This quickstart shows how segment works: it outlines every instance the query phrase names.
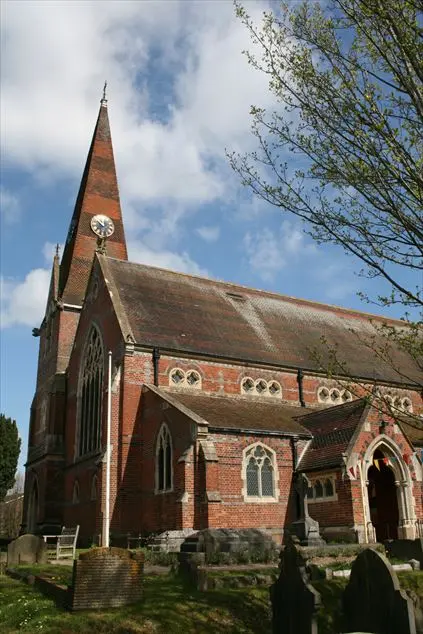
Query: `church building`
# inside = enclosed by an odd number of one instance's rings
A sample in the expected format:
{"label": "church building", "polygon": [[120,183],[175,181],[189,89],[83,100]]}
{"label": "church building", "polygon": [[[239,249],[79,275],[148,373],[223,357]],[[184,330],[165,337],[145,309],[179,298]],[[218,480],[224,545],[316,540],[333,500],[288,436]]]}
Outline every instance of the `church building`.
{"label": "church building", "polygon": [[[110,479],[110,527],[112,544],[130,535],[167,532],[180,538],[202,528],[253,528],[266,530],[280,543],[284,529],[294,529],[305,517],[316,521],[323,539],[368,542],[390,538],[415,538],[423,519],[420,415],[423,411],[422,397],[415,387],[422,380],[417,365],[400,350],[393,351],[393,364],[382,361],[363,341],[377,334],[374,325],[387,320],[360,312],[129,262],[106,103],[103,97],[62,256],[54,256],[45,318],[32,333],[40,339],[37,381],[31,409],[22,531],[55,534],[63,526],[80,525],[80,544],[98,543],[105,519],[107,422],[111,430]],[[328,378],[324,361],[315,354],[323,336],[330,347],[335,345],[349,372]]]}

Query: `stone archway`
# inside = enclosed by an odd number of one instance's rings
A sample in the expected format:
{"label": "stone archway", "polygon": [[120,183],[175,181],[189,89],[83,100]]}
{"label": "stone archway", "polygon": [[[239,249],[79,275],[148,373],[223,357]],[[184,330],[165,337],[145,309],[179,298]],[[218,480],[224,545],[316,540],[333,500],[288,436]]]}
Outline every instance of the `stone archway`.
{"label": "stone archway", "polygon": [[35,479],[33,481],[29,498],[27,517],[27,533],[35,533],[36,531],[38,520],[38,510],[39,502],[38,487],[37,480]]}
{"label": "stone archway", "polygon": [[367,488],[370,513],[370,519],[376,534],[376,541],[381,542],[387,539],[397,539],[398,535],[399,513],[397,495],[397,488],[395,485],[395,475],[393,471],[384,461],[384,456],[381,450],[377,448],[373,455],[373,464],[369,467],[367,476],[368,484]]}
{"label": "stone archway", "polygon": [[[399,447],[392,439],[382,434],[374,439],[367,449],[364,458],[364,478],[367,490],[365,511],[368,536],[378,540],[399,538],[404,539],[415,539],[415,519],[413,492],[413,483],[409,469],[404,461]],[[373,461],[378,460],[379,471]]]}

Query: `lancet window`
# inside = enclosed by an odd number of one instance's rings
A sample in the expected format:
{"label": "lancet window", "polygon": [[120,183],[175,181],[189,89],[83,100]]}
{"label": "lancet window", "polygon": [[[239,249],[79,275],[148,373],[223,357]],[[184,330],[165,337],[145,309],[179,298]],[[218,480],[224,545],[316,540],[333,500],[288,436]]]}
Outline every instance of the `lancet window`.
{"label": "lancet window", "polygon": [[172,455],[172,445],[170,433],[167,425],[163,424],[158,435],[156,450],[156,492],[164,492],[172,490],[173,478]]}
{"label": "lancet window", "polygon": [[79,423],[78,455],[83,455],[99,449],[101,445],[101,429],[103,390],[104,357],[102,344],[99,332],[94,326],[91,330],[85,352],[82,372],[80,378],[80,400]]}

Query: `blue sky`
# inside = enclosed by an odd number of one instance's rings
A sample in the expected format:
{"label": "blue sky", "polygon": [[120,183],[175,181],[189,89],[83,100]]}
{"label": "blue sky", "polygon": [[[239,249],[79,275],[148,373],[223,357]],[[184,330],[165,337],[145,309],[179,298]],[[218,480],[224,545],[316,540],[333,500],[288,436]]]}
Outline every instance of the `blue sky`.
{"label": "blue sky", "polygon": [[[248,35],[235,18],[230,1],[75,2],[2,2],[1,31],[1,265],[2,287],[1,324],[1,410],[16,419],[24,442],[21,463],[25,460],[29,410],[35,386],[38,340],[31,337],[31,329],[40,324],[44,311],[54,244],[64,242],[97,115],[104,79],[108,81],[109,112],[130,258],[137,261],[267,289],[287,294],[355,308],[364,308],[356,293],[365,283],[353,273],[361,267],[337,248],[319,247],[308,238],[299,222],[250,197],[228,166],[224,149],[246,151],[254,147],[249,130],[249,105],[272,106],[265,78],[251,69],[241,51],[250,46]],[[266,5],[258,1],[248,5],[251,16],[258,20]]]}

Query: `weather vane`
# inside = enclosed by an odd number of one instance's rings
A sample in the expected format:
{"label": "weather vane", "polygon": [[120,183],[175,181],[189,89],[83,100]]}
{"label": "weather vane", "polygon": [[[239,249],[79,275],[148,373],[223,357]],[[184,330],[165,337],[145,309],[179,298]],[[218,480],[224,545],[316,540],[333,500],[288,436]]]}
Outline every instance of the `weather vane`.
{"label": "weather vane", "polygon": [[102,99],[101,100],[101,104],[106,105],[107,103],[106,93],[107,85],[107,79],[104,84],[103,91]]}

